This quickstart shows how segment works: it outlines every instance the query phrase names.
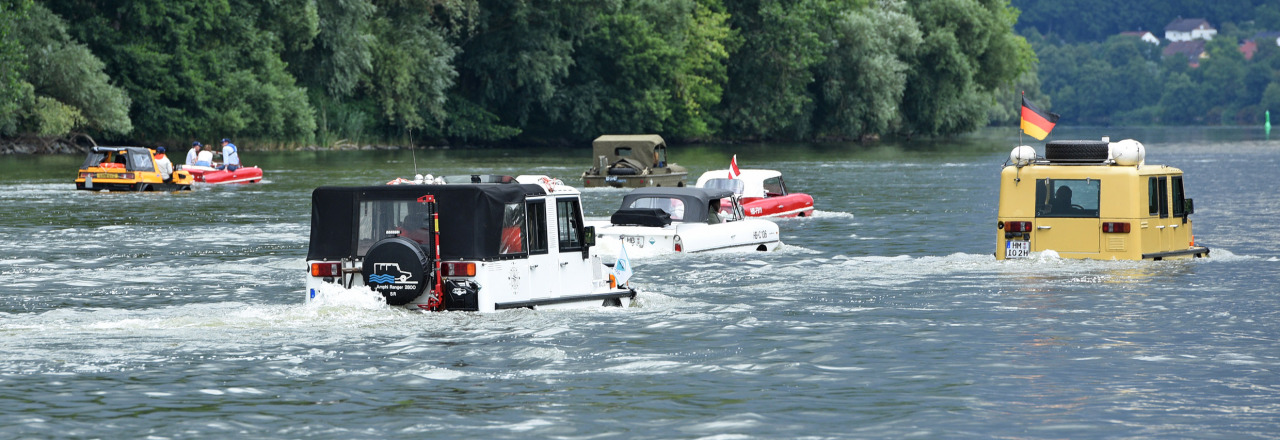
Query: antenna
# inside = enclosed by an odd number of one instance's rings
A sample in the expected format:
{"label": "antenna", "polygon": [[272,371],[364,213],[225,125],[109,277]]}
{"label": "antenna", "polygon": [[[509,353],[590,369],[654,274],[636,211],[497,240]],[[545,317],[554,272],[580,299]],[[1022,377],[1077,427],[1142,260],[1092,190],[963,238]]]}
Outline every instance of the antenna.
{"label": "antenna", "polygon": [[418,170],[416,162],[416,151],[415,153],[416,148],[412,145],[410,145],[411,153],[413,160],[414,168],[414,172],[415,176],[418,175]]}
{"label": "antenna", "polygon": [[415,178],[418,174],[418,170],[416,162],[416,146],[414,145],[412,133],[412,127],[409,130],[409,135],[408,144],[411,151],[411,156],[413,160],[414,172]]}

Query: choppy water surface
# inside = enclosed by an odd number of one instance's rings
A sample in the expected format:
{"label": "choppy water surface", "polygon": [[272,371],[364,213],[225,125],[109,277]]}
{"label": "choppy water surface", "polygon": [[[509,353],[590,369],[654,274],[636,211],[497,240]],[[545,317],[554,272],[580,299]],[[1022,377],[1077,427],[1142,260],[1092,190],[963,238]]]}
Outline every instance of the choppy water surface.
{"label": "choppy water surface", "polygon": [[[812,218],[780,220],[785,246],[778,252],[680,256],[635,262],[640,303],[626,309],[423,314],[388,308],[356,291],[332,290],[316,303],[302,302],[311,188],[323,184],[374,184],[421,170],[439,173],[549,174],[573,182],[589,160],[586,148],[571,152],[468,150],[245,154],[245,161],[265,167],[267,183],[166,194],[77,193],[71,181],[80,157],[0,157],[0,433],[0,437],[537,438],[1274,438],[1280,435],[1280,221],[1280,143],[1231,130],[1113,131],[1104,134],[1146,141],[1149,161],[1186,170],[1197,241],[1213,248],[1212,258],[1193,262],[994,261],[997,173],[1016,139],[992,136],[900,146],[673,146],[671,156],[696,174],[724,166],[735,152],[742,166],[783,170],[792,189],[814,194],[820,212]],[[619,202],[622,190],[586,190],[587,214],[604,218]],[[1079,130],[1076,138],[1099,136],[1095,130]]]}

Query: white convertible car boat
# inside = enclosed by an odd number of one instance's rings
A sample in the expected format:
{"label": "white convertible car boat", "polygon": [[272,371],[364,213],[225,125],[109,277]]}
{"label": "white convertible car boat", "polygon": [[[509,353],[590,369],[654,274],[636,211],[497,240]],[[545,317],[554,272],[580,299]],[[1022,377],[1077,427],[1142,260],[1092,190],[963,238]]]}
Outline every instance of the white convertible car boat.
{"label": "white convertible car boat", "polygon": [[[627,257],[634,258],[684,252],[752,250],[759,251],[772,251],[780,245],[779,227],[773,221],[745,217],[737,198],[730,190],[681,187],[637,188],[624,197],[621,208],[613,214],[608,222],[593,222],[602,254],[619,256],[624,245]],[[721,213],[721,199],[729,199],[731,208]]]}
{"label": "white convertible car boat", "polygon": [[[594,230],[584,225],[579,191],[543,176],[522,176],[512,179],[493,179],[476,177],[464,183],[400,184],[357,187],[320,187],[313,191],[311,227],[306,284],[309,299],[314,299],[324,285],[340,285],[348,289],[364,285],[382,296],[389,305],[428,310],[491,311],[512,308],[562,308],[630,305],[637,292],[615,284],[613,276],[596,252]],[[470,183],[496,180],[508,183]]]}

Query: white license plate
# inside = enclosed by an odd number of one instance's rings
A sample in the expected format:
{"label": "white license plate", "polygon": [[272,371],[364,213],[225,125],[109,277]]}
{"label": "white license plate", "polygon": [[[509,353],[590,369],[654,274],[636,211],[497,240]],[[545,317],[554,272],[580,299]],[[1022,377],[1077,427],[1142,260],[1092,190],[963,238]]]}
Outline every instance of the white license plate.
{"label": "white license plate", "polygon": [[636,247],[642,248],[646,245],[644,236],[627,236],[625,235],[620,237],[625,243],[631,246]]}
{"label": "white license plate", "polygon": [[1026,258],[1030,256],[1030,248],[1029,241],[1017,240],[1010,240],[1006,242],[1006,251],[1005,258]]}
{"label": "white license plate", "polygon": [[606,182],[612,182],[625,183],[627,179],[622,179],[615,176],[607,176],[605,179]]}

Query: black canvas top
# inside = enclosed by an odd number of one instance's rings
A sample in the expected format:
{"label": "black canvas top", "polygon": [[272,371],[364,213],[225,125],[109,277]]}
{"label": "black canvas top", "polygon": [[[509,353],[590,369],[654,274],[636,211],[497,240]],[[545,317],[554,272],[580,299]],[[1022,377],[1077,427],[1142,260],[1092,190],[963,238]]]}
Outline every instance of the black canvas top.
{"label": "black canvas top", "polygon": [[447,184],[443,185],[393,185],[358,187],[321,187],[313,190],[311,232],[307,260],[328,260],[357,257],[357,233],[360,202],[377,200],[414,201],[425,195],[434,195],[439,211],[441,257],[445,259],[468,259],[479,260],[497,257],[500,244],[505,205],[512,203],[523,203],[527,196],[547,194],[541,186],[529,184]]}
{"label": "black canvas top", "polygon": [[635,201],[646,198],[675,198],[681,200],[684,204],[682,222],[701,222],[706,221],[709,213],[709,207],[712,201],[716,201],[733,195],[732,191],[721,189],[686,187],[647,187],[636,189],[624,197],[621,207],[625,209],[630,208]]}

